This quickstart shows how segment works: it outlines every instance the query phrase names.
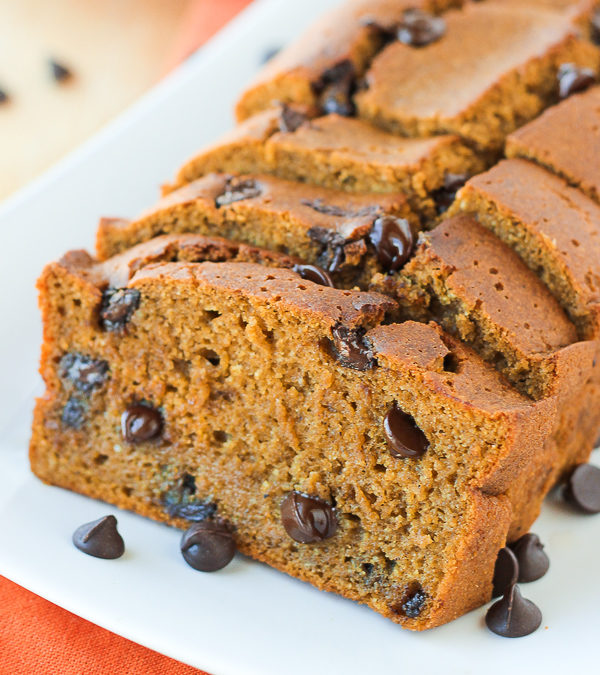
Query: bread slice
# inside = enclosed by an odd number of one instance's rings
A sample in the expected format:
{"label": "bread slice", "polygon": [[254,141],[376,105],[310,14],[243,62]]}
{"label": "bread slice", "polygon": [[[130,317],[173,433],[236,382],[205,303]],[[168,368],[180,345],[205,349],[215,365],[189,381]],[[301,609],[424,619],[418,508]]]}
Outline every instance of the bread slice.
{"label": "bread slice", "polygon": [[[315,585],[364,603],[407,628],[419,630],[444,623],[489,600],[494,562],[512,523],[528,505],[510,501],[506,491],[526,472],[545,443],[557,413],[553,398],[535,403],[515,390],[475,353],[433,325],[415,323],[381,324],[395,303],[384,296],[317,285],[289,270],[248,263],[163,262],[131,266],[131,256],[98,264],[79,254],[47,267],[38,283],[45,330],[41,370],[47,389],[36,405],[30,455],[33,471],[44,480],[183,528],[192,520],[218,516],[230,522],[239,550]],[[283,499],[317,505],[327,516],[327,528],[308,544],[292,539],[281,521]],[[141,423],[141,433],[128,423],[132,417]]]}

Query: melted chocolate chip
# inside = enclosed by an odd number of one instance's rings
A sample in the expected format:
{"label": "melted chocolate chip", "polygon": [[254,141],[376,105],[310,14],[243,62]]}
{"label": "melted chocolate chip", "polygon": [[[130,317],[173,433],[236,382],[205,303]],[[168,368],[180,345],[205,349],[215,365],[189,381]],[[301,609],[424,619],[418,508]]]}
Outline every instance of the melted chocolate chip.
{"label": "melted chocolate chip", "polygon": [[332,334],[333,338],[332,349],[333,355],[342,366],[362,371],[373,368],[376,364],[372,349],[364,337],[365,333],[365,329],[361,327],[355,328],[348,328],[340,324],[332,328]]}
{"label": "melted chocolate chip", "polygon": [[298,264],[293,266],[293,270],[297,273],[304,279],[320,285],[334,287],[333,281],[327,272],[318,266],[306,264]]}
{"label": "melted chocolate chip", "polygon": [[163,426],[163,419],[161,414],[157,409],[145,404],[135,404],[128,407],[121,417],[121,423],[122,435],[127,442],[134,444],[145,442],[157,439],[162,434]]}
{"label": "melted chocolate chip", "polygon": [[408,618],[417,618],[420,614],[427,599],[427,595],[424,591],[419,583],[415,583],[410,585],[400,605],[401,613],[405,615]]}
{"label": "melted chocolate chip", "polygon": [[59,82],[63,82],[69,80],[72,76],[71,70],[64,65],[58,62],[53,59],[49,59],[49,64],[52,76],[55,81]]}
{"label": "melted chocolate chip", "polygon": [[5,90],[0,89],[0,105],[9,102],[10,98],[8,94]]}
{"label": "melted chocolate chip", "polygon": [[103,292],[102,301],[100,312],[100,322],[103,329],[110,332],[121,331],[130,320],[133,314],[138,307],[140,302],[140,291],[133,289],[108,289]]}
{"label": "melted chocolate chip", "polygon": [[296,131],[308,119],[306,115],[296,110],[285,104],[284,104],[280,113],[278,125],[280,131],[285,133]]}
{"label": "melted chocolate chip", "polygon": [[96,388],[100,388],[107,380],[109,369],[108,364],[105,360],[96,359],[77,353],[67,353],[62,358],[59,365],[59,375],[61,379],[65,379],[74,384],[75,388],[81,392],[88,393]]}
{"label": "melted chocolate chip", "polygon": [[74,545],[80,550],[89,555],[100,558],[107,559],[115,559],[123,555],[125,549],[124,542],[117,529],[117,521],[114,516],[110,515],[80,526],[74,533],[72,539]]}
{"label": "melted chocolate chip", "polygon": [[379,262],[387,272],[393,272],[399,270],[409,258],[414,245],[414,236],[407,220],[389,215],[383,215],[376,219],[369,234],[369,241],[375,249]]}
{"label": "melted chocolate chip", "polygon": [[287,494],[282,501],[280,507],[282,523],[289,536],[296,541],[302,543],[309,543],[318,542],[333,536],[337,530],[337,521],[334,508],[327,502],[317,497],[313,497],[296,491]]}
{"label": "melted chocolate chip", "polygon": [[213,516],[217,509],[217,505],[207,500],[199,500],[195,498],[196,490],[195,478],[191,474],[184,473],[173,487],[161,496],[161,500],[169,516],[173,517],[177,517],[196,522],[200,522]]}
{"label": "melted chocolate chip", "polygon": [[548,570],[550,565],[550,561],[538,536],[532,533],[529,533],[524,535],[510,546],[518,561],[519,574],[518,575],[518,582],[523,583],[531,582],[543,577]]}
{"label": "melted chocolate chip", "polygon": [[315,87],[319,94],[319,105],[325,114],[337,114],[343,116],[354,116],[356,109],[352,99],[355,87],[355,69],[353,63],[349,60],[344,60],[324,72],[319,82]]}
{"label": "melted chocolate chip", "polygon": [[62,424],[68,427],[76,429],[80,429],[83,425],[85,421],[86,406],[85,403],[76,397],[70,397],[64,407],[62,413],[61,418]]}
{"label": "melted chocolate chip", "polygon": [[444,183],[442,187],[433,192],[433,197],[436,204],[438,214],[442,214],[451,206],[455,199],[457,191],[465,184],[469,177],[469,175],[465,173],[456,174],[447,172],[444,177]]}
{"label": "melted chocolate chip", "polygon": [[517,584],[512,584],[506,590],[502,598],[493,604],[488,610],[485,618],[486,624],[491,631],[501,636],[514,638],[528,635],[534,632],[541,624],[542,616],[538,607],[532,602],[522,597]]}
{"label": "melted chocolate chip", "polygon": [[436,17],[428,13],[418,9],[407,9],[404,13],[403,18],[396,31],[397,39],[404,44],[415,47],[422,47],[430,44],[440,39],[446,33],[446,22],[440,17]]}
{"label": "melted chocolate chip", "polygon": [[262,188],[255,180],[250,178],[242,179],[238,177],[232,177],[227,179],[223,192],[215,198],[215,204],[217,208],[242,200],[254,198],[260,196],[262,192]]}
{"label": "melted chocolate chip", "polygon": [[209,520],[200,523],[196,523],[183,534],[180,544],[180,550],[186,562],[194,569],[205,572],[212,572],[222,569],[233,559],[236,549],[235,543],[232,534],[224,522]]}
{"label": "melted chocolate chip", "polygon": [[572,63],[561,64],[557,74],[559,91],[559,99],[563,100],[575,93],[583,91],[587,89],[595,83],[597,79],[595,71],[589,68],[580,67]]}
{"label": "melted chocolate chip", "polygon": [[564,498],[581,511],[588,514],[593,514],[600,513],[600,469],[590,464],[581,464],[574,469],[565,485]]}
{"label": "melted chocolate chip", "polygon": [[494,570],[493,583],[493,590],[492,597],[498,597],[503,595],[508,587],[514,584],[518,581],[519,568],[519,564],[513,551],[508,547],[504,547],[499,551]]}
{"label": "melted chocolate chip", "polygon": [[429,447],[429,442],[423,432],[416,425],[413,417],[402,411],[394,404],[385,416],[383,424],[385,436],[387,441],[390,452],[395,458],[414,458],[419,457],[424,454]]}

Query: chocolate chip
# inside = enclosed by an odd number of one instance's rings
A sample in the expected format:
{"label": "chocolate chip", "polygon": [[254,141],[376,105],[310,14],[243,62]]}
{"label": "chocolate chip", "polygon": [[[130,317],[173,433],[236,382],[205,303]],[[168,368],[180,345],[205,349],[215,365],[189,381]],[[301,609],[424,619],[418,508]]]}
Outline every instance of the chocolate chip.
{"label": "chocolate chip", "polygon": [[72,77],[72,73],[69,68],[53,59],[49,59],[49,64],[52,76],[56,82],[64,82]]}
{"label": "chocolate chip", "polygon": [[100,558],[107,559],[115,559],[123,555],[125,549],[124,542],[117,529],[117,520],[114,516],[110,515],[80,526],[76,529],[72,538],[73,544],[80,550],[89,555]]}
{"label": "chocolate chip", "polygon": [[215,204],[217,208],[239,201],[257,197],[261,195],[262,191],[261,187],[255,180],[250,178],[242,179],[238,177],[232,177],[227,179],[223,192],[215,198]]}
{"label": "chocolate chip", "polygon": [[282,501],[280,507],[282,523],[289,536],[296,541],[302,543],[315,543],[331,537],[337,532],[337,521],[334,508],[327,502],[317,497],[312,497],[296,490],[287,494]]}
{"label": "chocolate chip", "polygon": [[285,104],[284,104],[280,113],[278,125],[280,131],[284,133],[294,132],[308,119],[306,115]]}
{"label": "chocolate chip", "polygon": [[406,593],[400,605],[400,609],[402,614],[409,618],[417,618],[420,614],[427,599],[427,595],[423,590],[419,583],[412,583]]}
{"label": "chocolate chip", "polygon": [[7,92],[1,89],[0,90],[0,105],[9,102],[10,98]]}
{"label": "chocolate chip", "polygon": [[76,429],[80,429],[83,425],[85,421],[86,406],[85,403],[78,398],[74,397],[70,397],[64,407],[62,412],[61,419],[63,425]]}
{"label": "chocolate chip", "polygon": [[469,177],[467,173],[453,173],[447,172],[444,176],[444,183],[442,187],[434,191],[432,195],[436,205],[438,214],[442,214],[451,206],[455,199],[457,191],[465,184]]}
{"label": "chocolate chip", "polygon": [[488,610],[485,618],[486,624],[491,631],[503,637],[513,638],[526,636],[534,632],[541,624],[542,616],[538,607],[532,602],[523,598],[516,584],[512,584],[506,590],[502,598],[493,604]]}
{"label": "chocolate chip", "polygon": [[590,68],[580,67],[572,63],[567,63],[560,66],[557,73],[559,92],[559,99],[563,100],[575,93],[586,90],[596,82],[596,72]]}
{"label": "chocolate chip", "polygon": [[[301,200],[301,204],[308,207],[321,214],[331,216],[348,218],[367,217],[375,212],[374,206],[367,206],[357,210],[353,210],[337,205],[325,203],[322,199],[315,199],[313,200]],[[333,233],[322,228],[311,228],[311,230],[319,230],[323,232],[325,236],[341,236],[337,233]],[[309,237],[311,235],[309,230]]]}
{"label": "chocolate chip", "polygon": [[382,215],[375,220],[369,234],[369,241],[375,249],[379,262],[387,272],[394,272],[401,268],[408,259],[414,246],[414,236],[407,220],[389,215]]}
{"label": "chocolate chip", "polygon": [[415,47],[422,47],[430,44],[440,39],[446,33],[446,22],[440,17],[436,17],[428,13],[418,9],[408,9],[404,12],[402,20],[397,29],[396,35],[398,40],[404,44]]}
{"label": "chocolate chip", "polygon": [[194,569],[205,572],[212,572],[222,569],[233,559],[236,549],[235,543],[229,528],[221,521],[208,520],[200,523],[196,523],[183,534],[180,544],[180,550],[186,562]]}
{"label": "chocolate chip", "polygon": [[88,356],[77,353],[67,353],[62,358],[59,364],[59,376],[74,384],[75,388],[81,392],[88,393],[94,389],[102,386],[108,377],[109,367],[106,361],[98,359],[94,359]]}
{"label": "chocolate chip", "polygon": [[323,73],[320,80],[315,86],[315,88],[319,95],[319,104],[325,114],[337,114],[343,116],[353,116],[356,111],[352,98],[355,86],[355,69],[353,63],[349,60],[344,60]]}
{"label": "chocolate chip", "polygon": [[510,546],[518,561],[519,574],[518,575],[518,582],[523,583],[531,582],[543,577],[548,570],[550,565],[550,561],[538,536],[532,533],[529,533],[524,535]]}
{"label": "chocolate chip", "polygon": [[513,551],[508,547],[504,547],[499,552],[495,564],[493,580],[493,590],[492,597],[497,597],[502,596],[508,587],[514,584],[518,581],[519,568],[519,564]]}
{"label": "chocolate chip", "polygon": [[304,279],[320,285],[334,287],[333,281],[327,272],[318,266],[306,264],[298,264],[293,266],[293,270],[297,273]]}
{"label": "chocolate chip", "polygon": [[162,434],[163,426],[163,419],[161,413],[151,406],[144,404],[135,404],[127,408],[121,417],[121,423],[122,435],[127,442],[134,444],[145,442],[157,439]]}
{"label": "chocolate chip", "polygon": [[110,332],[121,331],[130,320],[133,314],[138,307],[140,302],[140,291],[133,289],[116,289],[112,288],[104,291],[100,311],[100,323],[103,329]]}
{"label": "chocolate chip", "polygon": [[592,514],[600,513],[600,469],[590,464],[581,464],[574,469],[565,485],[564,498],[581,511],[585,513]]}
{"label": "chocolate chip", "polygon": [[384,419],[383,425],[386,438],[390,452],[395,458],[414,458],[419,457],[424,454],[429,447],[429,442],[426,436],[416,425],[414,418],[401,410],[394,404],[389,410]]}
{"label": "chocolate chip", "polygon": [[334,357],[342,366],[361,371],[367,370],[373,368],[376,364],[372,349],[365,338],[365,329],[361,327],[355,328],[348,328],[341,323],[332,328],[333,343],[332,344],[332,352]]}
{"label": "chocolate chip", "polygon": [[217,509],[217,505],[207,500],[199,500],[195,498],[196,490],[195,477],[185,472],[179,479],[173,487],[161,496],[161,500],[169,516],[173,517],[177,517],[196,522],[200,522],[213,516]]}

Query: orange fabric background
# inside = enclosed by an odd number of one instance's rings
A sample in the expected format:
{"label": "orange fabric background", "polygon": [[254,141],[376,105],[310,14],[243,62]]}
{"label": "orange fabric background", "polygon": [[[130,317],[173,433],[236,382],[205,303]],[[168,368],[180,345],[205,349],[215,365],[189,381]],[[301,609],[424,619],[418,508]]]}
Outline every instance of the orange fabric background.
{"label": "orange fabric background", "polygon": [[[0,675],[203,675],[201,671],[182,664],[103,629],[35,595],[0,576]],[[187,56],[252,0],[198,0],[193,3],[167,66],[171,67]]]}

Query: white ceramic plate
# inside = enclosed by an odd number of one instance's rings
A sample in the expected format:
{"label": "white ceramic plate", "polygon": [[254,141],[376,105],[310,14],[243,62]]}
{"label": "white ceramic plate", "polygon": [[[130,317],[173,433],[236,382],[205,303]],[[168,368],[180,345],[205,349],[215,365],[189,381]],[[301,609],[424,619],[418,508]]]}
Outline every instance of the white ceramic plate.
{"label": "white ceramic plate", "polygon": [[[552,561],[550,574],[522,590],[543,609],[544,626],[532,636],[513,641],[496,637],[483,628],[483,608],[447,626],[422,634],[409,634],[366,608],[314,589],[273,570],[239,557],[224,571],[207,576],[190,569],[179,556],[179,532],[77,495],[42,485],[28,473],[26,453],[33,396],[42,390],[36,372],[40,335],[34,282],[44,263],[71,248],[90,247],[99,215],[133,216],[156,199],[160,182],[170,179],[181,161],[230,126],[232,103],[267,49],[284,43],[334,1],[330,0],[261,0],[133,108],[59,166],[4,205],[0,212],[0,551],[0,574],[108,629],[216,675],[277,675],[395,673],[433,674],[530,672],[563,673],[566,663],[572,672],[598,672],[595,656],[600,613],[598,562],[600,555],[600,517],[573,516],[557,499],[549,501],[535,529],[545,542]],[[125,556],[114,562],[83,556],[69,541],[78,524],[115,512],[128,548]]]}

